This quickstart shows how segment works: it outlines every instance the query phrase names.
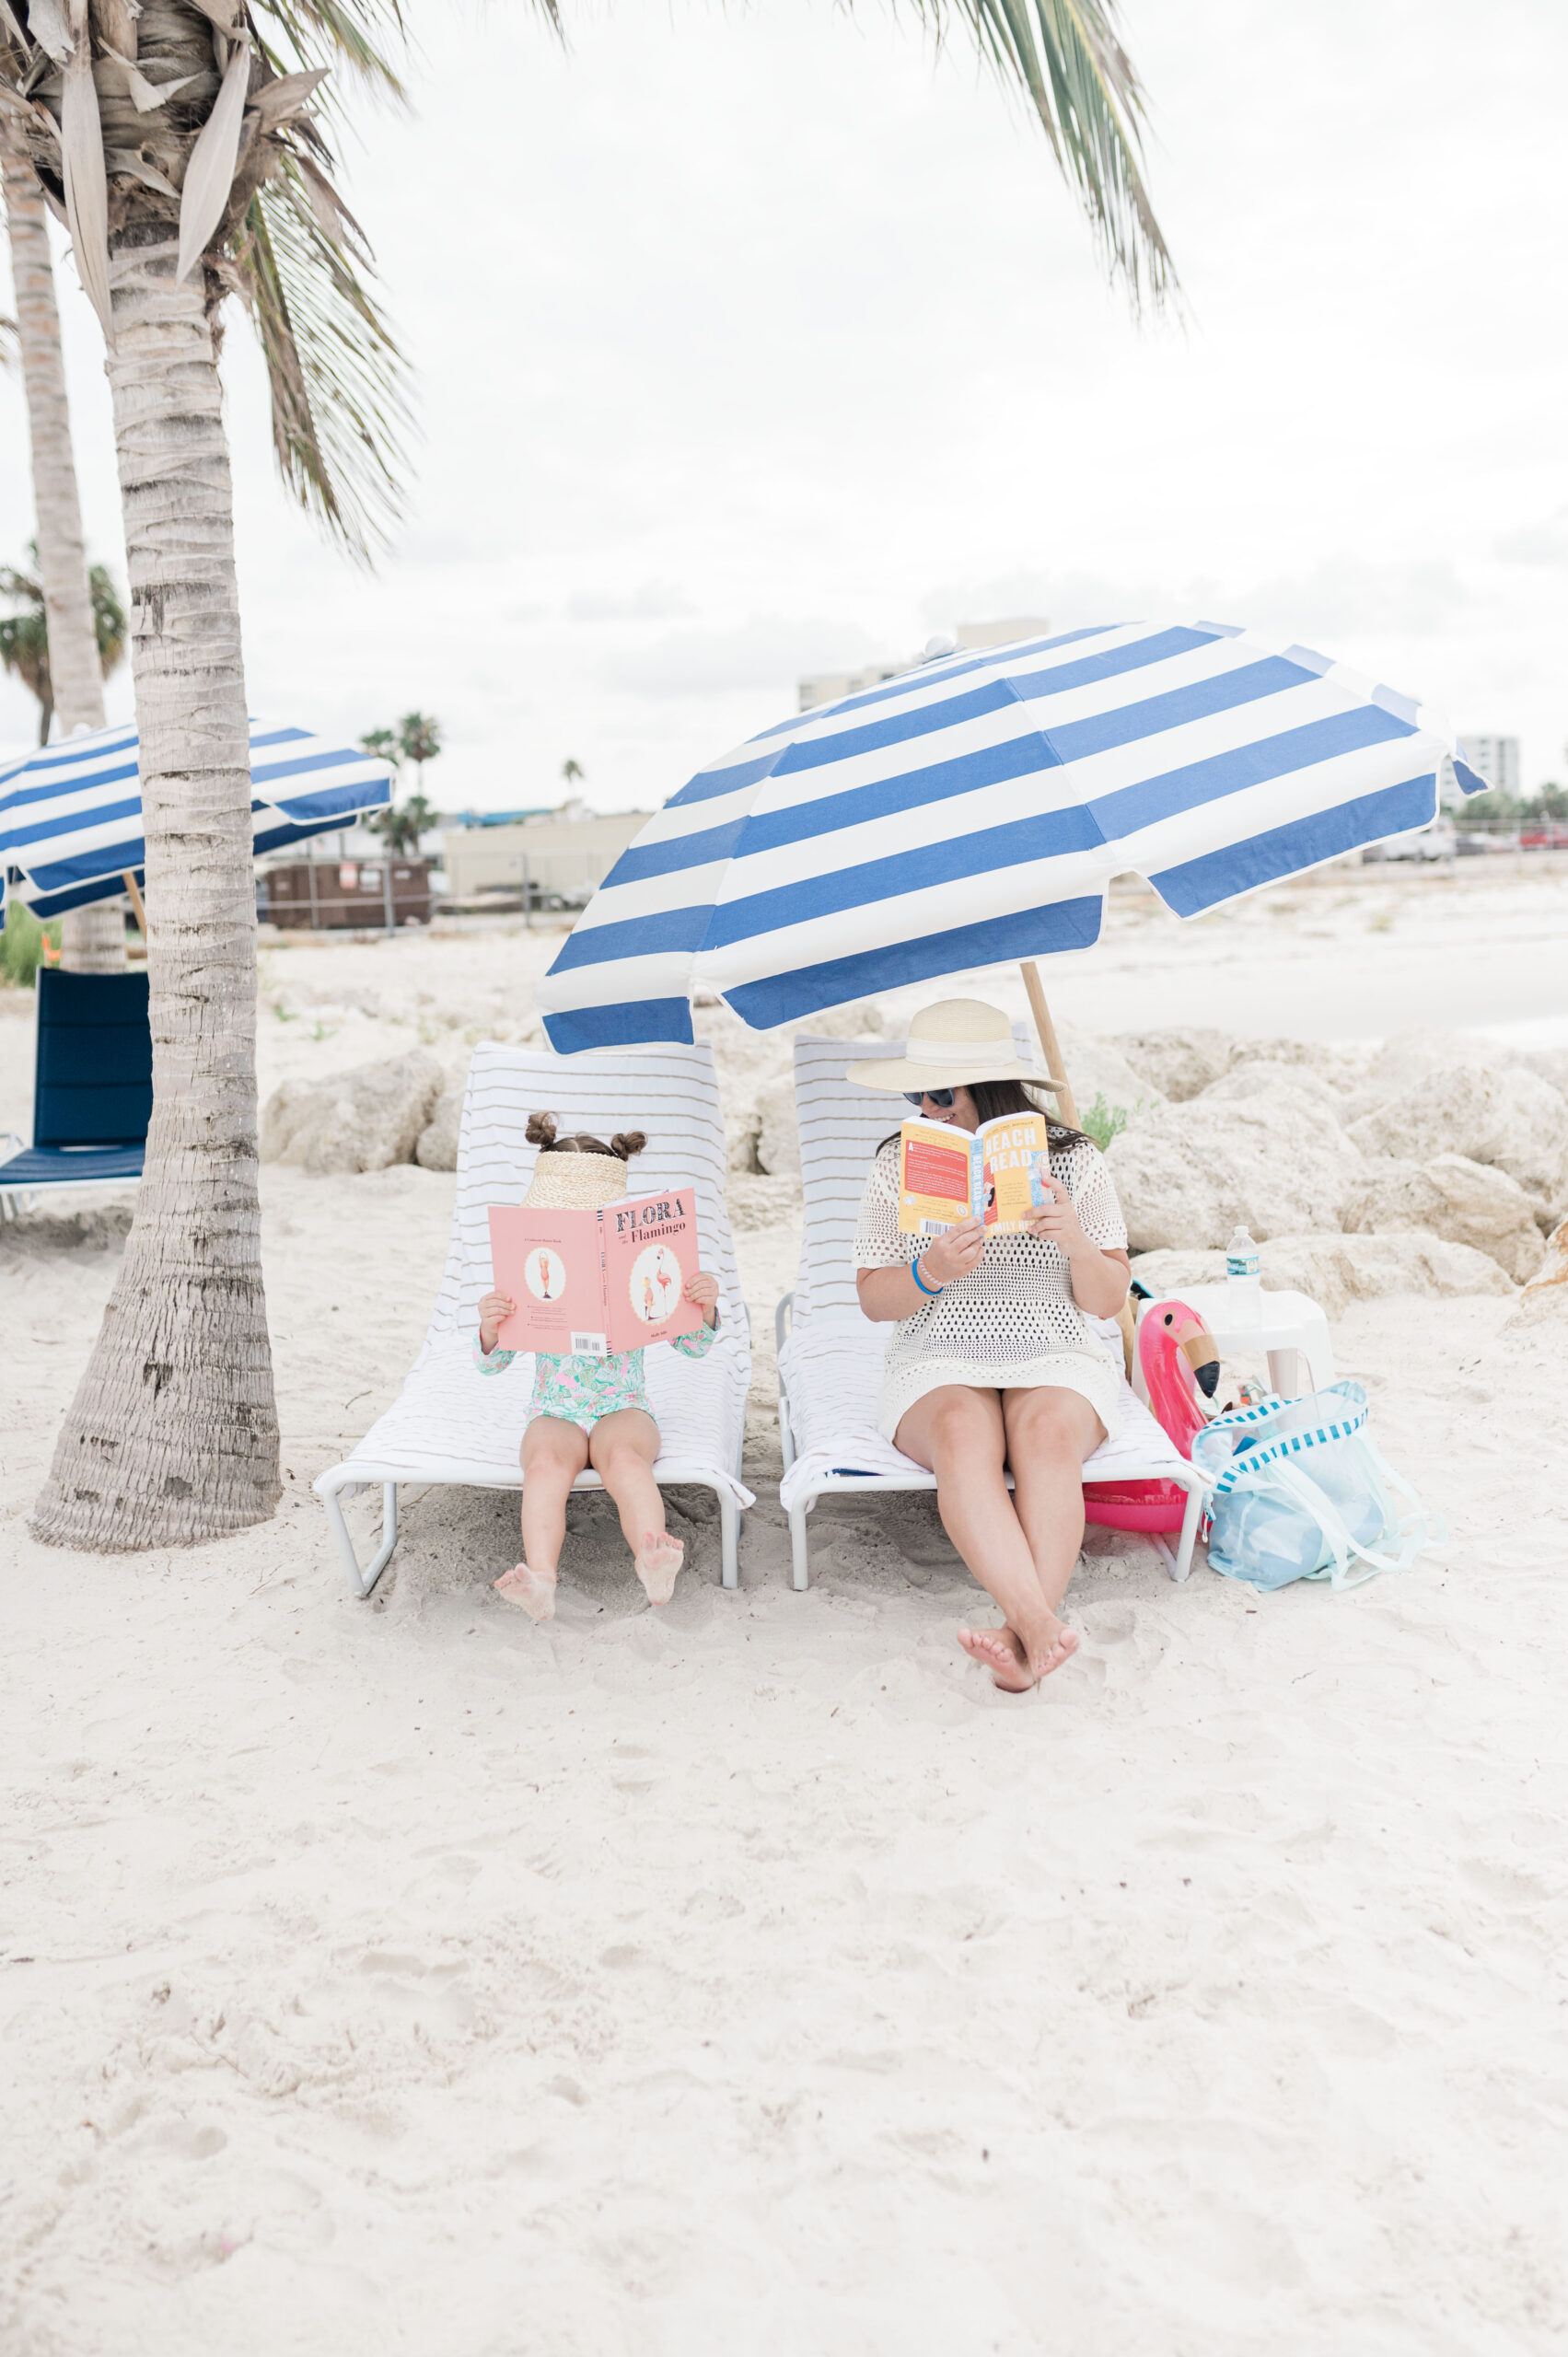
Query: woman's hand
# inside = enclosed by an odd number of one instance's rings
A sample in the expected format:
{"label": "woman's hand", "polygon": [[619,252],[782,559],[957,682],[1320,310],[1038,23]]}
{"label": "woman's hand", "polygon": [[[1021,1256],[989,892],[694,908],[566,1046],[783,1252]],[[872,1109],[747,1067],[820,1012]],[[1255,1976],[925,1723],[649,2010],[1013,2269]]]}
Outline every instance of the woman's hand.
{"label": "woman's hand", "polygon": [[928,1244],[916,1258],[916,1263],[928,1286],[945,1285],[970,1272],[981,1260],[986,1237],[982,1222],[970,1220],[949,1229]]}
{"label": "woman's hand", "polygon": [[1053,1243],[1069,1260],[1096,1248],[1083,1231],[1070,1191],[1054,1178],[1044,1181],[1050,1201],[1046,1209],[1030,1213],[1027,1224],[1028,1232],[1040,1240]]}
{"label": "woman's hand", "polygon": [[494,1291],[482,1298],[479,1306],[481,1351],[487,1358],[496,1347],[499,1325],[515,1312],[516,1303],[509,1297]]}
{"label": "woman's hand", "polygon": [[1084,1232],[1069,1190],[1054,1179],[1046,1182],[1051,1200],[1046,1209],[1030,1214],[1028,1232],[1056,1246],[1068,1260],[1072,1295],[1079,1308],[1092,1317],[1116,1317],[1125,1300],[1129,1283],[1129,1261],[1125,1252],[1109,1252],[1097,1246]]}
{"label": "woman's hand", "polygon": [[712,1273],[700,1270],[685,1281],[682,1297],[701,1309],[705,1323],[711,1327],[715,1324],[719,1290],[718,1281]]}

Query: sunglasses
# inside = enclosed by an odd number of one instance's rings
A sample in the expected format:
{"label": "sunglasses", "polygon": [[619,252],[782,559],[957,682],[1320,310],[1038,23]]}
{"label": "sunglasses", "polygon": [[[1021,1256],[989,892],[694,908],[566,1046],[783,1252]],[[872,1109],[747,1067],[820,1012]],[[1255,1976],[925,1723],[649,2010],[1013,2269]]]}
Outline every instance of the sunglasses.
{"label": "sunglasses", "polygon": [[918,1109],[927,1100],[940,1109],[951,1109],[955,1100],[955,1091],[951,1086],[923,1091],[903,1092],[905,1100]]}

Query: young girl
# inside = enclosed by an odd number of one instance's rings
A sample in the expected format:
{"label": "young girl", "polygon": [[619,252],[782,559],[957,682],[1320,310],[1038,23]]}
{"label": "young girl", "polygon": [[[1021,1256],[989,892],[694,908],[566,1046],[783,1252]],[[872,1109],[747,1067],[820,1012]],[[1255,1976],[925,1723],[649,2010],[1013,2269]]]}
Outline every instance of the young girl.
{"label": "young girl", "polygon": [[[564,1536],[566,1500],[574,1480],[590,1464],[616,1505],[639,1579],[653,1605],[668,1602],[683,1559],[683,1544],[667,1531],[661,1493],[651,1471],[661,1444],[645,1389],[642,1348],[603,1358],[539,1353],[521,1454],[525,1480],[521,1510],[523,1560],[493,1584],[499,1594],[542,1623],[553,1616],[558,1559]],[[585,1133],[558,1138],[553,1115],[534,1114],[528,1124],[527,1139],[540,1147],[526,1202],[536,1205],[600,1208],[628,1192],[626,1165],[646,1144],[644,1132],[618,1133],[608,1144]],[[703,1311],[703,1324],[671,1339],[671,1346],[690,1357],[703,1357],[715,1339],[719,1284],[713,1275],[701,1270],[685,1283],[682,1296]],[[484,1375],[501,1373],[516,1353],[497,1347],[498,1326],[516,1308],[512,1299],[494,1291],[482,1299],[473,1363]]]}

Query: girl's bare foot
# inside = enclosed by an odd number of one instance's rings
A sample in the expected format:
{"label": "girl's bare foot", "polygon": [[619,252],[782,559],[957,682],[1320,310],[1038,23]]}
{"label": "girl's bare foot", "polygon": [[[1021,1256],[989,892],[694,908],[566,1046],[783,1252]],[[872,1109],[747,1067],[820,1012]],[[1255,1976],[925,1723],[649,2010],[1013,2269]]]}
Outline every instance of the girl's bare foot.
{"label": "girl's bare foot", "polygon": [[645,1533],[642,1544],[634,1555],[634,1568],[652,1605],[660,1606],[669,1601],[683,1561],[684,1544],[666,1531]]}
{"label": "girl's bare foot", "polygon": [[1007,1627],[991,1630],[958,1629],[958,1641],[970,1656],[993,1672],[995,1686],[1007,1692],[1026,1692],[1065,1662],[1080,1647],[1077,1633],[1057,1621],[1042,1653],[1031,1661],[1013,1631]]}
{"label": "girl's bare foot", "polygon": [[521,1562],[493,1583],[494,1589],[505,1602],[520,1607],[535,1622],[543,1623],[552,1619],[555,1608],[556,1573],[538,1573],[525,1562]]}

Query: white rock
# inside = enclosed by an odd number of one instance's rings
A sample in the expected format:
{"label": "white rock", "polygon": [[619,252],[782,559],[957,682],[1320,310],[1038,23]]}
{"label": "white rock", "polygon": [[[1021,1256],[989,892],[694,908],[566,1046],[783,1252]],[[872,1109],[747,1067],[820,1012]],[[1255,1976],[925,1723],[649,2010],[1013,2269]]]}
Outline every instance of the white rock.
{"label": "white rock", "polygon": [[1114,1036],[1110,1042],[1144,1083],[1162,1097],[1179,1103],[1195,1097],[1228,1070],[1234,1044],[1229,1034],[1211,1029],[1148,1030]]}
{"label": "white rock", "polygon": [[[1057,1029],[1065,1070],[1060,1076],[1069,1082],[1081,1122],[1099,1102],[1106,1115],[1124,1114],[1126,1127],[1140,1120],[1165,1100],[1160,1090],[1136,1072],[1110,1039],[1072,1025],[1060,1025]],[[1043,1057],[1035,1044],[1035,1060],[1043,1064]]]}
{"label": "white rock", "polygon": [[761,1116],[755,1102],[736,1109],[726,1105],[726,1167],[731,1174],[754,1175],[759,1171],[757,1149],[761,1127]]}
{"label": "white rock", "polygon": [[1111,1144],[1108,1158],[1135,1249],[1222,1248],[1237,1224],[1245,1224],[1255,1238],[1340,1228],[1343,1202],[1363,1169],[1360,1153],[1303,1092],[1276,1084],[1234,1101],[1216,1101],[1213,1095],[1163,1107]]}
{"label": "white rock", "polygon": [[422,1167],[432,1170],[455,1171],[457,1167],[459,1127],[466,1088],[466,1077],[447,1080],[416,1144],[414,1158]]}
{"label": "white rock", "polygon": [[1462,1062],[1416,1083],[1352,1124],[1349,1134],[1365,1154],[1423,1163],[1441,1154],[1454,1153],[1472,1161],[1497,1165],[1538,1197],[1543,1209],[1554,1204],[1568,1176],[1568,1101],[1537,1073],[1518,1066],[1500,1070]]}
{"label": "white rock", "polygon": [[1233,1042],[1231,1070],[1257,1063],[1310,1069],[1342,1086],[1360,1081],[1368,1065],[1370,1051],[1360,1046],[1277,1037],[1239,1039]]}
{"label": "white rock", "polygon": [[1324,1073],[1304,1064],[1285,1064],[1270,1062],[1250,1062],[1237,1064],[1202,1094],[1203,1103],[1275,1102],[1292,1098],[1337,1131],[1342,1130],[1350,1117],[1346,1096]]}
{"label": "white rock", "polygon": [[446,1079],[441,1062],[426,1051],[417,1051],[341,1074],[325,1082],[285,1081],[267,1102],[261,1121],[262,1159],[295,1165],[317,1175],[368,1171],[412,1161],[417,1141],[430,1120]]}
{"label": "white rock", "polygon": [[[756,1168],[768,1175],[798,1175],[801,1167],[799,1142],[793,1079],[780,1079],[761,1092],[757,1099]],[[898,1099],[890,1099],[889,1130],[897,1127],[899,1113],[903,1109]]]}
{"label": "white rock", "polygon": [[1347,1232],[1379,1234],[1423,1232],[1487,1253],[1514,1283],[1527,1283],[1542,1261],[1542,1242],[1531,1197],[1502,1169],[1455,1155],[1441,1155],[1423,1164],[1379,1159],[1369,1161],[1345,1204],[1342,1220]]}
{"label": "white rock", "polygon": [[[1353,1301],[1409,1294],[1445,1298],[1481,1295],[1511,1295],[1515,1288],[1491,1256],[1428,1234],[1410,1233],[1385,1237],[1307,1234],[1276,1237],[1260,1245],[1260,1260],[1264,1291],[1298,1291],[1318,1303],[1330,1319],[1341,1317]],[[1183,1287],[1224,1281],[1225,1254],[1173,1250],[1150,1253],[1133,1260],[1132,1273],[1156,1297],[1180,1294]]]}
{"label": "white rock", "polygon": [[1517,1180],[1536,1201],[1537,1217],[1544,1231],[1553,1226],[1568,1188],[1568,1097],[1538,1072],[1521,1065],[1504,1070],[1498,1077],[1504,1102],[1505,1144],[1503,1151],[1494,1157],[1498,1167]]}
{"label": "white rock", "polygon": [[1518,1059],[1520,1065],[1532,1071],[1547,1081],[1568,1100],[1568,1046],[1526,1051]]}
{"label": "white rock", "polygon": [[[1564,1219],[1549,1237],[1541,1265],[1521,1296],[1516,1309],[1508,1322],[1508,1329],[1560,1325],[1568,1332],[1568,1218]],[[1561,1398],[1561,1380],[1557,1387]]]}
{"label": "white rock", "polygon": [[1495,1046],[1473,1034],[1413,1027],[1389,1036],[1380,1046],[1366,1067],[1364,1083],[1371,1105],[1388,1102],[1412,1087],[1462,1066],[1496,1070],[1506,1059]]}

